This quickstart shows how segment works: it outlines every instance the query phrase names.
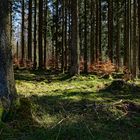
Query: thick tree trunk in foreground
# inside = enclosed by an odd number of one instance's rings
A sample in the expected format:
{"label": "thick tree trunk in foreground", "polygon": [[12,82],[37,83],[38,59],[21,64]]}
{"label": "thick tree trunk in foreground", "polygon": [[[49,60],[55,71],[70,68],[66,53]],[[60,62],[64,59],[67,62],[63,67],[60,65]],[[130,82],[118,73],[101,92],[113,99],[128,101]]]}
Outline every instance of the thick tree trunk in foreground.
{"label": "thick tree trunk in foreground", "polygon": [[0,5],[1,12],[0,13],[0,96],[1,102],[3,106],[5,112],[9,112],[9,108],[10,109],[13,102],[16,97],[16,90],[15,86],[14,77],[12,61],[12,55],[10,43],[10,34],[9,30],[10,28],[9,19],[9,15],[8,0],[1,0]]}

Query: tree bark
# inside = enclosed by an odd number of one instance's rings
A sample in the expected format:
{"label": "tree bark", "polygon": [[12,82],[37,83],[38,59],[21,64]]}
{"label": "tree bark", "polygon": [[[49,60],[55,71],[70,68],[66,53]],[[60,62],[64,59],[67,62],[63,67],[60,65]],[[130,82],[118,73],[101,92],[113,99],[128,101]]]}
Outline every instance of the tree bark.
{"label": "tree bark", "polygon": [[21,32],[21,47],[22,51],[20,52],[22,53],[21,56],[22,54],[21,59],[21,63],[23,67],[24,65],[25,61],[24,63],[25,59],[25,43],[24,32],[24,28],[25,22],[24,24],[25,18],[24,20],[25,16],[25,10],[24,12],[25,8],[25,4],[24,0],[22,0],[22,4],[21,2],[22,6],[22,19]]}
{"label": "tree bark", "polygon": [[113,62],[113,0],[109,0],[108,3],[108,55],[111,62]]}
{"label": "tree bark", "polygon": [[125,0],[125,13],[124,17],[125,21],[123,22],[125,22],[124,27],[124,64],[129,70],[129,53],[130,45],[130,41],[128,40],[130,40],[129,36],[130,38],[129,33],[130,33],[129,22],[130,21],[129,18],[130,17],[129,12],[129,0]]}
{"label": "tree bark", "polygon": [[47,64],[46,66],[47,61],[47,57],[46,59],[47,55],[47,24],[48,26],[47,21],[48,15],[47,17],[48,13],[48,1],[46,0],[44,2],[44,57],[43,62],[44,60],[43,64],[44,62],[44,67],[46,70]]}
{"label": "tree bark", "polygon": [[37,65],[37,39],[36,32],[37,26],[36,28],[37,24],[37,20],[36,22],[37,16],[37,0],[34,0],[34,62],[33,66],[34,64],[33,68],[36,69]]}
{"label": "tree bark", "polygon": [[95,0],[91,0],[91,10],[90,8],[91,12],[91,23],[90,38],[90,62],[92,65],[95,61]]}
{"label": "tree bark", "polygon": [[0,13],[0,48],[0,97],[5,113],[9,112],[10,109],[14,100],[16,99],[17,95],[15,85],[14,76],[12,60],[12,53],[10,43],[10,28],[9,13],[9,9],[8,0],[1,0],[0,5],[1,12]]}
{"label": "tree bark", "polygon": [[79,20],[78,15],[79,15],[78,10],[78,0],[72,0],[71,3],[71,13],[72,19],[72,23],[71,27],[72,25],[71,40],[72,45],[71,48],[71,62],[70,75],[72,76],[78,74],[79,74],[79,22],[78,22]]}
{"label": "tree bark", "polygon": [[61,70],[64,74],[64,70],[65,58],[64,60],[65,56],[64,54],[65,50],[65,25],[66,27],[65,22],[65,0],[62,0],[62,49],[61,54],[62,52],[61,63]]}
{"label": "tree bark", "polygon": [[38,29],[38,51],[39,49],[38,54],[39,52],[38,56],[40,57],[38,57],[39,61],[38,59],[39,63],[39,67],[37,68],[42,69],[43,67],[43,0],[39,0],[39,22],[38,26],[39,24]]}
{"label": "tree bark", "polygon": [[138,59],[139,70],[140,72],[140,0],[138,0],[138,40],[139,46]]}
{"label": "tree bark", "polygon": [[84,73],[87,73],[88,71],[88,63],[87,65],[88,59],[88,55],[87,57],[88,53],[87,55],[87,48],[88,50],[87,45],[87,27],[88,29],[87,24],[87,0],[84,0],[84,13],[85,11],[84,16]]}
{"label": "tree bark", "polygon": [[28,12],[29,10],[28,17],[28,61],[30,61],[31,63],[32,59],[32,0],[29,0],[29,5]]}
{"label": "tree bark", "polygon": [[136,0],[134,0],[133,5],[134,5],[133,8],[133,72],[132,72],[134,77],[136,78],[137,76],[137,45],[136,32],[136,28],[137,30],[136,25],[136,11],[137,13],[136,6],[137,8],[136,4]]}
{"label": "tree bark", "polygon": [[117,22],[116,29],[117,27],[117,32],[116,35],[117,33],[116,38],[116,64],[119,69],[120,65],[120,24],[119,11],[119,2],[118,0],[116,5],[117,13],[117,20],[116,18]]}

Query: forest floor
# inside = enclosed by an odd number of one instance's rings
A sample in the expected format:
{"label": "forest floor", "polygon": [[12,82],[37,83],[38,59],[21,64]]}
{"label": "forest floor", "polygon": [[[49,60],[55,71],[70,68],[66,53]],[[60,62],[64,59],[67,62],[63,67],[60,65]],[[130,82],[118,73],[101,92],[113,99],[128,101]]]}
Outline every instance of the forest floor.
{"label": "forest floor", "polygon": [[[1,122],[0,125],[0,140],[140,140],[140,93],[138,87],[135,85],[132,87],[125,85],[121,86],[123,87],[111,85],[113,79],[101,79],[93,75],[89,75],[75,76],[71,78],[67,75],[61,74],[55,75],[51,74],[51,75],[46,72],[30,71],[18,71],[18,69],[15,73],[17,92],[22,99],[21,101],[26,105],[21,107],[20,117],[11,122],[5,124]],[[140,84],[138,80],[136,85]]]}

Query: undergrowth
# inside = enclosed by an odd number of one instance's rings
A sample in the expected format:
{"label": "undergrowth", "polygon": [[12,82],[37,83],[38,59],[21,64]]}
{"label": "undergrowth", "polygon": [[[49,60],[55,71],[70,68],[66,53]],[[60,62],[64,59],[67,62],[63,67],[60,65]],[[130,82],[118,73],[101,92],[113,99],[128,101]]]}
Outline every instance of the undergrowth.
{"label": "undergrowth", "polygon": [[[15,74],[17,90],[19,95],[21,99],[24,103],[21,107],[17,113],[17,115],[13,121],[5,124],[0,121],[0,140],[139,140],[140,136],[140,111],[130,110],[129,103],[133,103],[137,108],[137,105],[139,109],[140,98],[140,94],[136,92],[134,93],[126,90],[123,93],[123,88],[121,91],[113,90],[113,93],[106,90],[103,90],[111,84],[112,80],[106,79],[101,79],[94,75],[86,75],[70,77],[68,75],[64,74],[53,75],[46,72],[30,71],[23,71],[16,71]],[[27,103],[30,103],[27,110]]]}

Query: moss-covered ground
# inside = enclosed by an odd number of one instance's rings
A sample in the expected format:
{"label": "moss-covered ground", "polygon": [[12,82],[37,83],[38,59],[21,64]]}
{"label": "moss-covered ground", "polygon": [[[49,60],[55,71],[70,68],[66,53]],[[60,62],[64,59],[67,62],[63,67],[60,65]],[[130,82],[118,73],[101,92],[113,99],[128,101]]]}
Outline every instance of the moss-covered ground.
{"label": "moss-covered ground", "polygon": [[[128,104],[123,104],[123,102],[129,102],[133,103],[139,107],[140,101],[140,94],[138,91],[130,92],[129,88],[124,90],[119,91],[114,89],[110,92],[104,90],[112,81],[112,79],[101,79],[96,76],[92,75],[86,75],[70,77],[65,74],[56,74],[58,75],[49,74],[49,72],[29,71],[24,70],[24,71],[15,71],[16,84],[17,90],[20,97],[27,101],[24,102],[26,107],[21,107],[20,117],[15,118],[13,121],[6,123],[0,123],[0,140],[140,140],[140,110],[133,108]],[[27,102],[31,105],[26,106],[26,102]],[[139,81],[136,83],[139,84]]]}

